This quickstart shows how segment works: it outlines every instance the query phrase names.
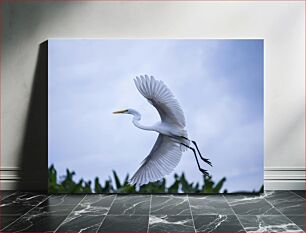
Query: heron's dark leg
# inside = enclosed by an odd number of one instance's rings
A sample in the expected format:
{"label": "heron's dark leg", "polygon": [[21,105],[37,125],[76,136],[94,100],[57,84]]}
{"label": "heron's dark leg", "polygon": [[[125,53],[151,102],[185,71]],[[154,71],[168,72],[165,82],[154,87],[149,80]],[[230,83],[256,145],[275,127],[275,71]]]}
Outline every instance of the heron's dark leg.
{"label": "heron's dark leg", "polygon": [[212,165],[210,161],[209,160],[209,159],[202,157],[202,156],[195,141],[192,140],[191,142],[194,144],[198,152],[200,157],[204,162],[208,164],[212,167]]}
{"label": "heron's dark leg", "polygon": [[192,142],[195,146],[200,157],[204,162],[208,164],[212,167],[212,165],[209,159],[203,157],[200,152],[196,142],[192,140],[190,140],[187,138],[183,136],[181,137],[187,140]]}
{"label": "heron's dark leg", "polygon": [[194,148],[182,143],[181,144],[190,149],[193,151],[199,170],[205,175],[207,176],[210,174],[207,172],[208,171],[204,169],[200,167],[200,166],[197,156],[196,157],[196,152]]}

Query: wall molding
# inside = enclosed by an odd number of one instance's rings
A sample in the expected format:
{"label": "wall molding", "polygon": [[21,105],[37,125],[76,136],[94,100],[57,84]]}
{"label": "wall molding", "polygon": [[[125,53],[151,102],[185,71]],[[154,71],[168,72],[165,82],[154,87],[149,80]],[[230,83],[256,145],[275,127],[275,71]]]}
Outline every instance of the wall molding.
{"label": "wall molding", "polygon": [[0,172],[5,171],[19,171],[22,169],[18,167],[0,167]]}
{"label": "wall molding", "polygon": [[[306,171],[306,168],[300,167],[264,167],[264,184],[265,190],[273,190],[277,189],[284,190],[288,189],[293,190],[305,190],[306,179],[305,175]],[[20,177],[20,173],[21,169],[18,167],[2,167],[0,170],[0,185],[1,189],[6,190],[15,189],[20,182],[22,178]],[[32,186],[28,189],[36,190],[40,188],[36,186],[45,182],[43,177],[37,177],[37,179],[31,180]]]}
{"label": "wall molding", "polygon": [[281,190],[304,190],[305,188],[305,184],[306,180],[305,178],[306,168],[304,167],[298,166],[300,167],[265,167],[264,170],[264,184],[265,190],[276,190],[274,189]]}
{"label": "wall molding", "polygon": [[1,181],[4,180],[8,181],[21,180],[21,176],[20,178],[19,173],[21,170],[21,169],[17,167],[3,167],[1,168],[0,169],[0,179]]}
{"label": "wall molding", "polygon": [[[21,177],[20,175],[22,171],[22,169],[18,167],[1,167],[0,170],[0,189],[3,190],[23,190],[42,191],[46,191],[44,187],[46,187],[46,178],[43,176],[36,176],[38,177],[34,179],[31,177]],[[27,187],[23,187],[25,182]]]}
{"label": "wall molding", "polygon": [[20,182],[21,178],[19,175],[19,171],[21,171],[22,170],[18,167],[1,167],[0,170],[0,186],[2,190],[12,190],[17,189],[18,185]]}
{"label": "wall molding", "polygon": [[267,171],[306,171],[306,168],[304,167],[265,167],[264,170]]}

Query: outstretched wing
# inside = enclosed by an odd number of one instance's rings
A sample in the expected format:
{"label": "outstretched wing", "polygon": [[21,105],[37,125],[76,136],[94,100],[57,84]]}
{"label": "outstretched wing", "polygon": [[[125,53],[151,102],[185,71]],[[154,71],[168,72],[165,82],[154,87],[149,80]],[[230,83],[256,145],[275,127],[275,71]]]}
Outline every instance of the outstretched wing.
{"label": "outstretched wing", "polygon": [[153,76],[150,77],[146,75],[144,76],[137,77],[134,80],[136,86],[139,91],[158,111],[162,121],[180,128],[185,128],[185,119],[183,111],[172,93],[166,85],[161,81],[155,80]]}
{"label": "outstretched wing", "polygon": [[161,134],[160,133],[149,155],[145,158],[140,167],[129,181],[131,185],[135,184],[140,186],[152,182],[157,181],[161,179],[166,175],[170,174],[178,164],[181,158],[182,152],[179,145],[175,139],[169,137]]}

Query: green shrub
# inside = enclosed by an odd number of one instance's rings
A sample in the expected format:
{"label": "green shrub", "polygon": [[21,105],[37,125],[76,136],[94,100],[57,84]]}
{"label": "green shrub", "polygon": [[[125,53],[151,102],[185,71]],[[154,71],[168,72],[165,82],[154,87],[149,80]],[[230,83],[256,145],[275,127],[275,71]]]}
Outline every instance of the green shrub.
{"label": "green shrub", "polygon": [[[98,177],[95,178],[92,191],[91,181],[85,181],[81,178],[77,183],[73,179],[74,174],[75,176],[75,172],[68,169],[66,169],[66,175],[62,176],[57,181],[57,172],[54,166],[55,165],[51,165],[48,170],[49,175],[48,180],[48,191],[51,193],[177,193],[181,192],[186,193],[220,193],[223,185],[227,178],[224,177],[216,183],[213,181],[211,176],[203,176],[203,184],[201,188],[199,183],[188,182],[184,173],[180,174],[182,175],[174,174],[174,182],[168,187],[166,187],[166,179],[164,178],[161,180],[156,182],[152,182],[142,186],[137,190],[133,184],[133,186],[128,183],[129,175],[127,175],[122,182],[120,180],[116,172],[113,170],[113,181],[110,177],[104,181],[104,185],[101,185]],[[263,187],[259,190],[263,192]],[[228,191],[224,190],[225,194]]]}

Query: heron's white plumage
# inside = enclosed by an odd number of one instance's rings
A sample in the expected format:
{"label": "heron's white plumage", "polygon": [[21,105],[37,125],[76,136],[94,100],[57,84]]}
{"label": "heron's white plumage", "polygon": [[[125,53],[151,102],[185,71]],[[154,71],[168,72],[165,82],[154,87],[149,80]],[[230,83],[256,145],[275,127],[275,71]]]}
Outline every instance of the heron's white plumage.
{"label": "heron's white plumage", "polygon": [[162,122],[170,125],[176,127],[183,129],[185,126],[185,119],[183,111],[178,102],[172,93],[166,85],[161,81],[155,80],[153,76],[149,76],[145,75],[145,76],[136,77],[134,80],[136,86],[140,93],[156,108],[159,113]]}
{"label": "heron's white plumage", "polygon": [[180,144],[174,139],[165,135],[159,134],[159,135],[150,153],[144,160],[141,166],[133,176],[130,180],[130,184],[135,184],[140,186],[152,182],[157,181],[161,179],[166,175],[170,174],[178,164],[181,158],[182,152],[180,148]]}
{"label": "heron's white plumage", "polygon": [[179,162],[183,152],[188,148],[192,150],[194,154],[199,170],[205,175],[209,175],[207,171],[201,168],[194,148],[190,146],[190,142],[194,144],[198,153],[203,161],[211,166],[211,162],[203,157],[202,157],[195,141],[190,141],[188,138],[187,132],[185,129],[185,119],[183,111],[172,93],[162,81],[155,80],[153,76],[150,77],[146,75],[138,77],[134,80],[136,86],[139,91],[157,110],[162,120],[153,126],[146,126],[140,123],[141,114],[134,109],[127,109],[113,112],[116,114],[129,114],[133,115],[133,124],[140,129],[158,132],[159,135],[149,155],[144,159],[139,168],[129,181],[133,185],[139,186],[162,179],[165,176],[172,172]]}
{"label": "heron's white plumage", "polygon": [[189,145],[189,141],[181,137],[183,136],[187,139],[187,133],[185,129],[185,119],[183,111],[172,93],[166,85],[161,81],[155,80],[153,76],[150,77],[146,75],[144,76],[137,77],[134,80],[136,86],[139,91],[158,111],[161,118],[161,123],[157,129],[156,126],[148,127],[141,126],[139,122],[140,118],[140,114],[135,110],[129,110],[128,113],[133,114],[134,118],[133,123],[138,127],[142,129],[153,130],[157,131],[160,133],[150,153],[141,164],[141,167],[136,172],[130,180],[130,183],[139,186],[162,179],[166,175],[170,174],[178,164],[181,158],[182,153],[187,148],[181,145],[182,142]]}

